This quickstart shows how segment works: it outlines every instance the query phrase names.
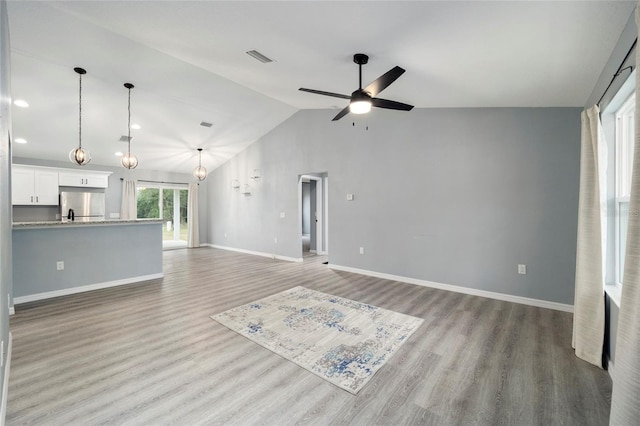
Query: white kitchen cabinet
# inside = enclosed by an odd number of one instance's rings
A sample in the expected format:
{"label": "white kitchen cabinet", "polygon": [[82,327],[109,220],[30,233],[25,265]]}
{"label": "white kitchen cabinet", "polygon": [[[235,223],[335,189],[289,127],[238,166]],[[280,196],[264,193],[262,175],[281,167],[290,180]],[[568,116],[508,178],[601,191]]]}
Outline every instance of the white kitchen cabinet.
{"label": "white kitchen cabinet", "polygon": [[85,171],[81,172],[69,171],[60,171],[59,176],[59,186],[76,187],[108,188],[108,178],[111,173],[107,172],[95,172]]}
{"label": "white kitchen cabinet", "polygon": [[58,171],[51,169],[13,165],[12,170],[12,205],[47,205],[56,206],[59,204],[58,189]]}

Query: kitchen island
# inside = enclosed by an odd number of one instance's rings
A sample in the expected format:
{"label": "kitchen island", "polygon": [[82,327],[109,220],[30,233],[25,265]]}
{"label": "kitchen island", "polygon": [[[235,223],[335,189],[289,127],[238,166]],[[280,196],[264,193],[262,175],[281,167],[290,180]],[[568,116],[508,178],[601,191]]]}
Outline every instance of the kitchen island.
{"label": "kitchen island", "polygon": [[162,221],[158,218],[137,220],[106,220],[83,222],[44,221],[40,222],[18,222],[13,224],[12,240],[13,250],[13,302],[17,304],[92,290],[154,279],[162,278]]}

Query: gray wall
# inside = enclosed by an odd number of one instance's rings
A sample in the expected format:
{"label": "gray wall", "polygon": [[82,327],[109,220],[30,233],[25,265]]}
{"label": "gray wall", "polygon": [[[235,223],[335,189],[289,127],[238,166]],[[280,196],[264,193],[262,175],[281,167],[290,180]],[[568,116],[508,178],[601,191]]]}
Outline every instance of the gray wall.
{"label": "gray wall", "polygon": [[[16,228],[13,232],[13,294],[14,298],[82,286],[162,273],[162,241],[161,222],[156,224],[60,226],[36,229],[32,228]],[[56,261],[64,261],[65,265],[64,270],[56,270]]]}
{"label": "gray wall", "polygon": [[[189,174],[144,170],[136,170],[130,171],[120,167],[114,167],[95,165],[91,164],[83,167],[77,166],[69,162],[64,162],[18,157],[14,157],[13,162],[17,164],[23,164],[81,170],[83,169],[113,172],[109,177],[109,187],[105,190],[106,206],[106,215],[108,219],[110,213],[119,213],[122,194],[122,183],[121,178],[128,178],[166,182],[189,183],[195,179]],[[14,207],[14,221],[48,220],[55,219],[50,215],[57,213],[57,207]],[[208,209],[207,192],[205,188],[209,179],[199,183],[199,231],[201,243],[206,243],[208,236]],[[42,219],[46,216],[50,219]]]}
{"label": "gray wall", "polygon": [[[415,109],[409,113],[375,109],[365,117],[346,116],[342,121],[331,122],[334,110],[305,110],[298,113],[209,175],[209,241],[215,244],[297,258],[301,256],[298,215],[298,176],[312,171],[325,172],[332,178],[329,187],[329,263],[338,265],[567,304],[573,304],[579,168],[580,108],[488,108],[484,109]],[[252,168],[261,168],[262,178],[250,197],[241,197],[229,184],[233,178],[245,182]],[[517,275],[517,263],[528,264],[528,275]],[[354,193],[355,201],[346,201],[346,193]],[[365,247],[365,255],[359,255],[359,247]],[[287,212],[284,220],[278,216],[281,211]]]}
{"label": "gray wall", "polygon": [[[12,264],[11,225],[12,221],[11,202],[11,135],[10,52],[7,7],[5,0],[0,0],[0,7],[0,340],[4,342],[3,359],[7,360],[7,350],[9,339],[9,312],[7,302],[12,285]],[[7,377],[6,361],[0,369],[0,400],[4,399],[2,384]],[[1,418],[0,423],[4,425],[4,418]]]}

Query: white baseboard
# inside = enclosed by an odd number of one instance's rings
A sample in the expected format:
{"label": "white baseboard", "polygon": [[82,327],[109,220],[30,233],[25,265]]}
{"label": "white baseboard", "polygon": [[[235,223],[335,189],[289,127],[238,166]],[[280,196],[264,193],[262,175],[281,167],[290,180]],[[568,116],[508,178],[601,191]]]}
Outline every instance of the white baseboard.
{"label": "white baseboard", "polygon": [[12,334],[13,333],[9,332],[9,337],[7,345],[7,351],[6,360],[4,368],[4,375],[2,389],[2,398],[0,408],[0,425],[4,426],[5,424],[8,391],[9,381],[10,368],[12,349]]}
{"label": "white baseboard", "polygon": [[612,382],[615,382],[615,378],[614,380],[615,374],[614,364],[613,361],[610,359],[608,359],[607,366],[607,371],[611,378]]}
{"label": "white baseboard", "polygon": [[154,279],[163,278],[163,273],[159,273],[118,280],[81,286],[30,295],[17,297],[14,298],[14,305],[35,301],[68,295],[106,288],[141,282]]}
{"label": "white baseboard", "polygon": [[398,281],[416,285],[461,293],[511,302],[545,308],[567,312],[573,312],[573,305],[564,304],[536,299],[499,293],[447,284],[388,274],[372,271],[337,265],[329,263],[329,268],[336,270],[360,274],[394,281]]}
{"label": "white baseboard", "polygon": [[215,244],[201,244],[201,246],[206,246],[219,249],[253,255],[286,261],[299,263],[303,262],[303,258],[296,258],[268,253],[254,251],[224,246],[219,245]]}

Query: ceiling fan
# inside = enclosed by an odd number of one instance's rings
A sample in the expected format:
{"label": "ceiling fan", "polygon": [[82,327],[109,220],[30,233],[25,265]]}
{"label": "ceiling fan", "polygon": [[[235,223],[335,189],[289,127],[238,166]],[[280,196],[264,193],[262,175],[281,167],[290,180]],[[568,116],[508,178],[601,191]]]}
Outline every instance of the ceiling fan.
{"label": "ceiling fan", "polygon": [[337,121],[349,112],[356,114],[363,114],[369,112],[372,106],[382,108],[406,111],[410,111],[414,106],[398,102],[374,97],[391,84],[405,72],[403,68],[396,66],[371,83],[364,89],[362,87],[362,66],[368,63],[369,58],[366,54],[358,53],[354,55],[353,61],[359,66],[359,88],[349,96],[336,93],[304,88],[298,89],[301,91],[350,100],[349,105],[342,110],[334,117],[332,121]]}

